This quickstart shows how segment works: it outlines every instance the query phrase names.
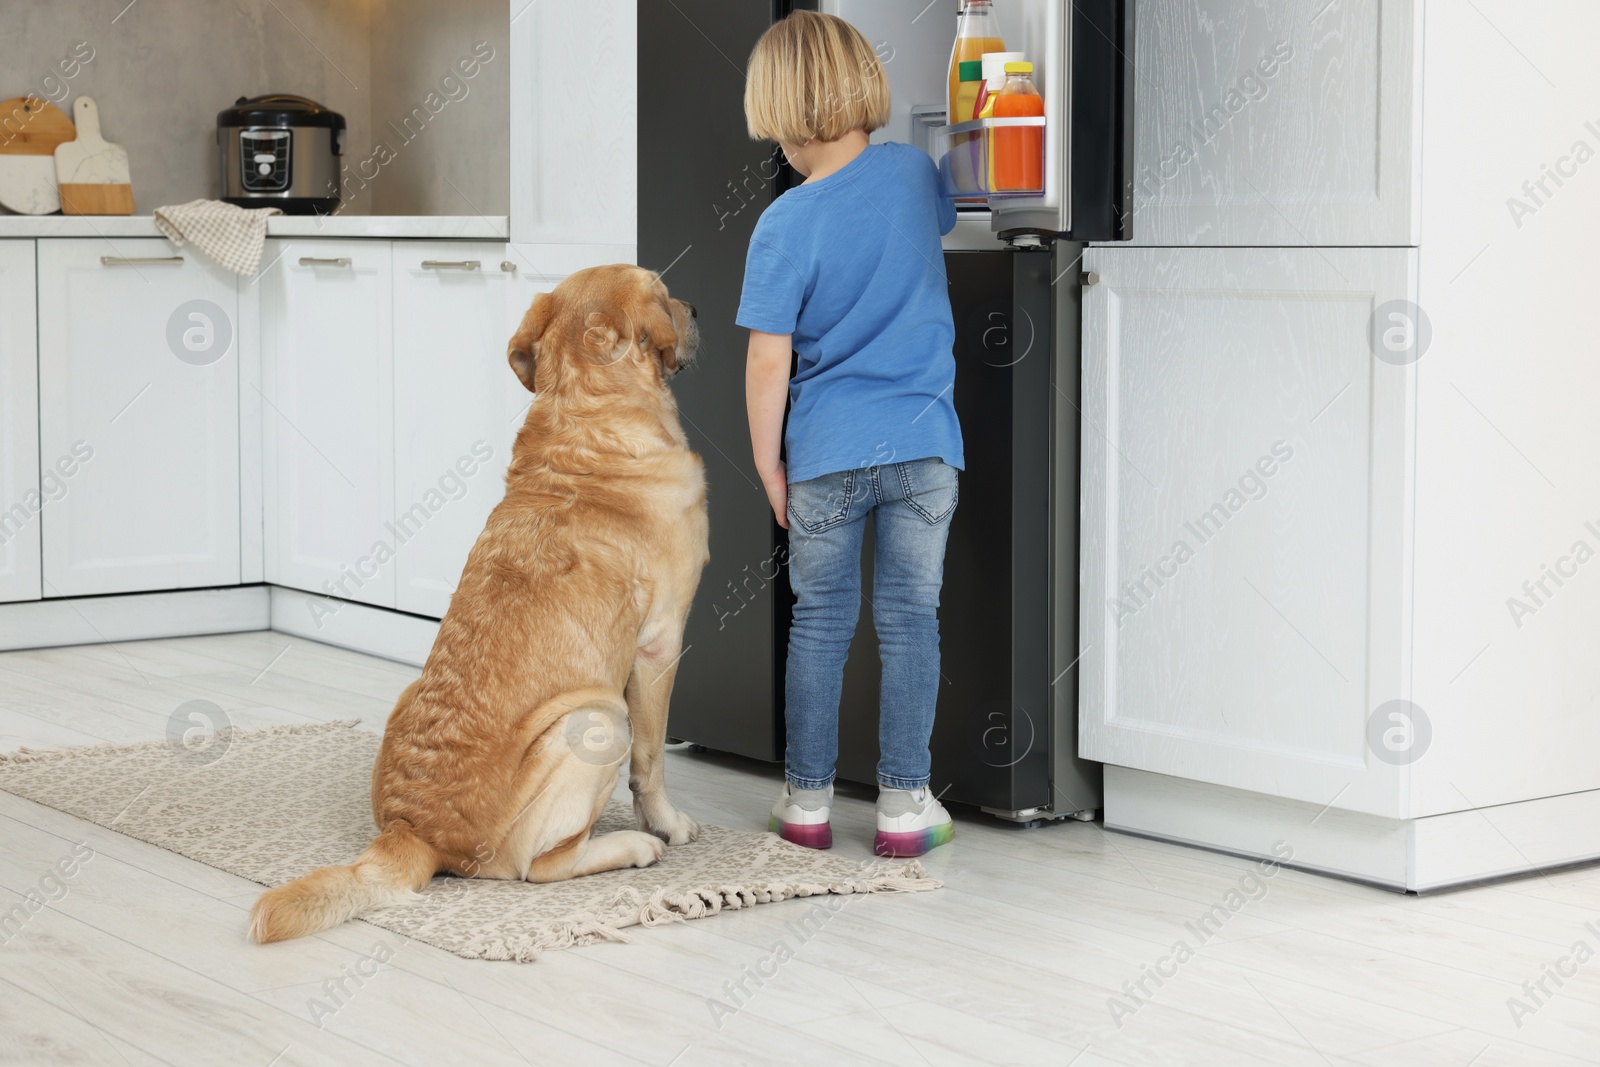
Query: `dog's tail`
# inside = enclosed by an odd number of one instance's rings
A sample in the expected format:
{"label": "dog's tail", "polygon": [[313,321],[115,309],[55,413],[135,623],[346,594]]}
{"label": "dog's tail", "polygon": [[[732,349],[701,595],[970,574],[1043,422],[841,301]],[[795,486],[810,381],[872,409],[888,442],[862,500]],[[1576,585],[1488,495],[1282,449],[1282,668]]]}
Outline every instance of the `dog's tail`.
{"label": "dog's tail", "polygon": [[426,885],[439,868],[435,850],[403,824],[393,824],[383,830],[352,865],[320,868],[290,883],[265,893],[252,908],[249,939],[262,944],[296,938],[329,929],[376,907],[405,900]]}

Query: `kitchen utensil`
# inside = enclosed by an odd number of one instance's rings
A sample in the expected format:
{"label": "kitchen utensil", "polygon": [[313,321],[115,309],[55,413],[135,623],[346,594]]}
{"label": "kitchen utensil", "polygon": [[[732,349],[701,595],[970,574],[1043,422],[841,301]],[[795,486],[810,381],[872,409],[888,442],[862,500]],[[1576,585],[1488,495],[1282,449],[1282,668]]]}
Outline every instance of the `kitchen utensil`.
{"label": "kitchen utensil", "polygon": [[269,94],[240,100],[217,116],[222,201],[246,208],[277,207],[290,214],[331,213],[340,204],[341,166],[345,121],[342,115],[304,97],[287,94]]}
{"label": "kitchen utensil", "polygon": [[134,207],[127,153],[122,146],[106,142],[102,136],[97,105],[89,96],[80,96],[73,102],[73,114],[77,129],[77,139],[57,146],[54,152],[57,181],[63,212],[70,215],[132,215]]}
{"label": "kitchen utensil", "polygon": [[57,145],[75,138],[74,126],[66,114],[49,102],[33,97],[19,97],[0,102],[0,205],[18,213],[33,215],[48,214],[60,210],[53,153]]}

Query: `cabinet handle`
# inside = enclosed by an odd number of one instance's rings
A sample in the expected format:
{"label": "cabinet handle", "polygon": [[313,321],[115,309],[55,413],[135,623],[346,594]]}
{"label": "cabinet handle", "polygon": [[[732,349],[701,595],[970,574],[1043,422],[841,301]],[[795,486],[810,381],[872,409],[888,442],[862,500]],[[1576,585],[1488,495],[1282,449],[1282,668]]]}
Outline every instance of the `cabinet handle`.
{"label": "cabinet handle", "polygon": [[1087,287],[1093,286],[1099,284],[1100,280],[1100,276],[1097,272],[1091,271],[1084,271],[1080,273],[1080,282],[1082,286]]}
{"label": "cabinet handle", "polygon": [[504,272],[516,272],[518,266],[512,261],[506,260],[501,262],[500,269]]}
{"label": "cabinet handle", "polygon": [[420,263],[421,269],[431,269],[435,270],[456,269],[468,271],[477,271],[482,264],[477,260],[451,261],[425,260]]}
{"label": "cabinet handle", "polygon": [[102,256],[101,261],[104,266],[165,264],[184,263],[184,257],[175,255],[166,257],[136,257]]}
{"label": "cabinet handle", "polygon": [[300,257],[298,261],[300,266],[324,266],[347,267],[351,266],[351,260],[346,257],[329,258],[307,257]]}

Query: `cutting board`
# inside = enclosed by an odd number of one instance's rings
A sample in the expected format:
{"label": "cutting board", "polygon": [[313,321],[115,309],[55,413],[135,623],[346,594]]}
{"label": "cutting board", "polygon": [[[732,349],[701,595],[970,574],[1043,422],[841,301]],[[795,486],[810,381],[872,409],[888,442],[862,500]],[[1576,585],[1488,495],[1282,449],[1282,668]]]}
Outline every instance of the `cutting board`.
{"label": "cutting board", "polygon": [[55,147],[74,138],[75,132],[72,121],[54,105],[37,98],[26,97],[0,101],[0,206],[19,213],[33,215],[48,214],[60,210],[54,158]]}
{"label": "cutting board", "polygon": [[73,119],[76,125],[77,139],[55,146],[54,159],[58,189],[64,213],[71,215],[132,215],[134,207],[127,153],[123,146],[107,143],[101,135],[98,109],[94,99],[80,95],[73,103]]}

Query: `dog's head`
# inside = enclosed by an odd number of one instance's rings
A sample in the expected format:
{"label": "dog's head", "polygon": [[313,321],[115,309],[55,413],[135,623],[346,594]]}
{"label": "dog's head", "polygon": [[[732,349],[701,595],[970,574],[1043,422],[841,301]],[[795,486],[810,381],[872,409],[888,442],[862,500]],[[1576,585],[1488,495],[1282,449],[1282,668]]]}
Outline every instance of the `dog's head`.
{"label": "dog's head", "polygon": [[528,390],[559,394],[565,391],[611,392],[641,383],[658,386],[693,361],[699,343],[694,306],[670,296],[656,273],[636,266],[618,264],[587,269],[571,275],[550,292],[537,295],[508,346],[508,362]]}

